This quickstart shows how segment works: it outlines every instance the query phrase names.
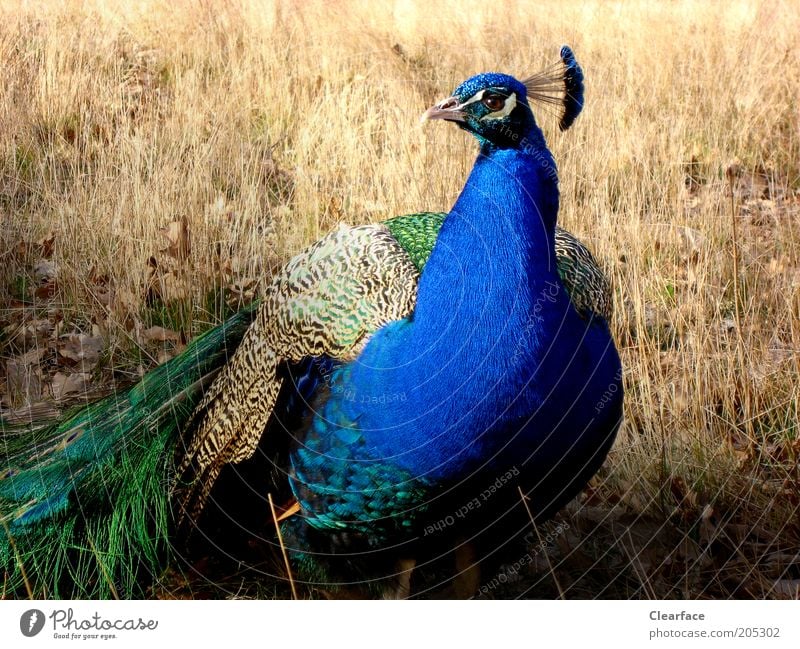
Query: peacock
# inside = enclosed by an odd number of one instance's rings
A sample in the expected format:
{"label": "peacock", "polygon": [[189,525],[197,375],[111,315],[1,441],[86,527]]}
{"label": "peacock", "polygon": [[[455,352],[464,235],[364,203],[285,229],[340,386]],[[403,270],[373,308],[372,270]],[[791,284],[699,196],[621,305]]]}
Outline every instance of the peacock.
{"label": "peacock", "polygon": [[[0,556],[6,593],[58,597],[141,597],[192,533],[208,534],[209,503],[237,502],[279,540],[291,579],[332,592],[356,583],[372,594],[408,596],[413,570],[456,552],[457,571],[473,580],[479,559],[499,561],[536,521],[546,520],[579,492],[605,460],[622,416],[621,364],[610,331],[611,287],[589,251],[572,235],[556,226],[559,199],[557,169],[528,101],[561,106],[560,129],[568,129],[583,107],[583,74],[569,46],[562,47],[559,65],[522,81],[500,72],[475,75],[426,112],[423,119],[451,121],[478,139],[479,154],[462,191],[449,213],[425,212],[395,217],[378,224],[339,227],[288,262],[270,282],[261,299],[192,341],[182,354],[151,371],[136,385],[42,426],[3,426],[0,472]],[[249,470],[229,471],[234,463]]]}

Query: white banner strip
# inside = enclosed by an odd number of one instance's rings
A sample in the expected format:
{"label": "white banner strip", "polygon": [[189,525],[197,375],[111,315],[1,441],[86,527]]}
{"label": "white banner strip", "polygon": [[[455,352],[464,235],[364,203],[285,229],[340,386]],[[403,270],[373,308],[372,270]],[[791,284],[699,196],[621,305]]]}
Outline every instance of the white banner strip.
{"label": "white banner strip", "polygon": [[193,647],[218,646],[237,648],[257,646],[299,649],[303,647],[404,649],[440,646],[451,649],[514,647],[573,646],[626,648],[691,646],[774,647],[799,647],[798,618],[800,611],[797,601],[661,602],[635,601],[483,601],[461,602],[435,601],[377,602],[363,601],[141,601],[102,602],[0,601],[0,636],[3,647],[144,647]]}

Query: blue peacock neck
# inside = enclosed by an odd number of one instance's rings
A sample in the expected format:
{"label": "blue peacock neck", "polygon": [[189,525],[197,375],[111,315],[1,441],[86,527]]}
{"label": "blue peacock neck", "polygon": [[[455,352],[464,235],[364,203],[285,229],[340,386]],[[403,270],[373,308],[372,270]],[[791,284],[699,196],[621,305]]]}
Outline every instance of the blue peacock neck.
{"label": "blue peacock neck", "polygon": [[[417,305],[413,318],[414,339],[429,360],[429,367],[450,367],[453,372],[469,367],[472,374],[482,362],[502,368],[504,380],[513,381],[511,370],[534,359],[549,314],[557,312],[552,305],[569,303],[558,278],[554,244],[554,236],[558,205],[557,176],[553,160],[535,126],[535,133],[523,141],[536,143],[528,148],[500,149],[484,144],[463,190],[447,218],[419,283]],[[490,372],[491,379],[499,378]]]}
{"label": "blue peacock neck", "polygon": [[566,321],[568,331],[576,317],[557,274],[554,235],[558,204],[557,176],[552,158],[537,130],[524,140],[533,144],[527,148],[501,149],[484,144],[463,190],[444,223],[419,283],[417,304],[411,320],[377,332],[353,372],[354,383],[379,395],[403,394],[402,403],[387,403],[364,415],[363,426],[380,432],[369,436],[377,454],[395,456],[401,467],[442,477],[459,465],[480,460],[502,443],[505,433],[515,422],[529,417],[541,404],[550,387],[545,376],[535,376],[544,356],[558,354],[553,342]]}

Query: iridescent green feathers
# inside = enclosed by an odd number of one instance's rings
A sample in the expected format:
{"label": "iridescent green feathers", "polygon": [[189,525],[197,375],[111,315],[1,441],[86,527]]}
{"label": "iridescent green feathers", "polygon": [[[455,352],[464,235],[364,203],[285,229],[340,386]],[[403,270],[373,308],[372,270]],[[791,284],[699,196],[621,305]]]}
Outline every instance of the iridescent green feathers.
{"label": "iridescent green feathers", "polygon": [[430,256],[435,242],[447,213],[420,212],[396,217],[384,221],[385,225],[409,257],[419,272],[422,272],[424,266]]}
{"label": "iridescent green feathers", "polygon": [[172,479],[173,457],[180,430],[216,371],[225,363],[255,316],[255,309],[249,306],[215,329],[195,339],[182,354],[149,373],[138,384],[81,409],[56,424],[33,430],[0,422],[0,569],[8,594],[21,590],[26,573],[34,597],[84,597],[137,596],[142,574],[158,575],[168,554],[172,518],[168,486]]}

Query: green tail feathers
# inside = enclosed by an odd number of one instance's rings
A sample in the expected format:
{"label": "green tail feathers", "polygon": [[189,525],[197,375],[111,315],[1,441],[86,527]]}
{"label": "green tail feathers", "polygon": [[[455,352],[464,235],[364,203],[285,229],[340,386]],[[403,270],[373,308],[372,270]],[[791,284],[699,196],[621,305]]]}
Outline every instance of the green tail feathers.
{"label": "green tail feathers", "polygon": [[[194,339],[182,354],[150,372],[137,385],[81,409],[57,423],[38,429],[8,426],[0,419],[0,590],[11,596],[29,593],[35,597],[136,597],[142,584],[153,583],[169,556],[170,509],[169,496],[173,458],[183,423],[188,419],[210,378],[228,361],[258,310],[257,302],[241,311],[221,325]],[[149,572],[151,579],[140,579]]]}

